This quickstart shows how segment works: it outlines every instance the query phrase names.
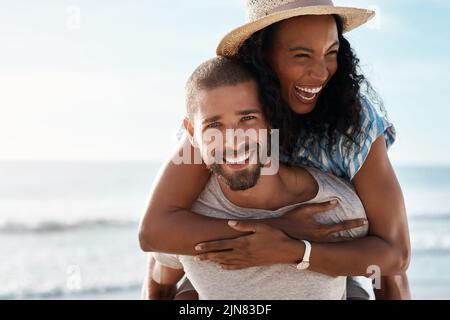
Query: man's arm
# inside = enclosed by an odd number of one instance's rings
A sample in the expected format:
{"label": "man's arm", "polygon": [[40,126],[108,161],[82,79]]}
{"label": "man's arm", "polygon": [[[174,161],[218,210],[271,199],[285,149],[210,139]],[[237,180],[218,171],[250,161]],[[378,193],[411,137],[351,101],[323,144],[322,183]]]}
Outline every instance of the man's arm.
{"label": "man's arm", "polygon": [[144,300],[150,300],[150,289],[151,281],[153,273],[153,269],[155,264],[155,260],[152,253],[148,253],[147,256],[147,268],[143,284],[141,291],[141,299]]}
{"label": "man's arm", "polygon": [[151,278],[149,284],[149,296],[150,300],[173,300],[176,294],[177,284],[182,278],[185,272],[181,269],[176,269],[165,266],[160,263],[156,260],[152,269]]}
{"label": "man's arm", "polygon": [[381,279],[381,289],[375,290],[376,300],[411,300],[411,295],[408,278],[405,272],[401,274],[394,276],[383,276]]}

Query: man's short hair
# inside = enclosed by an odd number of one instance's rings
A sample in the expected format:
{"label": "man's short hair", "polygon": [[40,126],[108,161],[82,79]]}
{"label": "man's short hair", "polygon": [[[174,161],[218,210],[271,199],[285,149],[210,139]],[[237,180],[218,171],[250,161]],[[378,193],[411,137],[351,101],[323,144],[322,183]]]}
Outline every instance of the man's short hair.
{"label": "man's short hair", "polygon": [[225,86],[232,86],[250,81],[256,81],[257,79],[255,75],[241,62],[235,59],[220,57],[216,57],[201,64],[193,73],[189,78],[186,87],[186,103],[188,116],[192,121],[198,106],[198,103],[196,97],[201,90],[213,90]]}

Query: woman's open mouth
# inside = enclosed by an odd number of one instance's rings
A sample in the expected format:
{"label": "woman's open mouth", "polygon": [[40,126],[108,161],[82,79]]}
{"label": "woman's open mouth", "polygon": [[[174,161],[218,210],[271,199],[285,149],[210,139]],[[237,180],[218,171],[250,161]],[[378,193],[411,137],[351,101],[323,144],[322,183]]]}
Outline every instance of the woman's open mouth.
{"label": "woman's open mouth", "polygon": [[323,86],[317,87],[307,87],[295,86],[294,93],[297,98],[303,103],[308,104],[314,103],[317,99],[319,95],[323,88]]}

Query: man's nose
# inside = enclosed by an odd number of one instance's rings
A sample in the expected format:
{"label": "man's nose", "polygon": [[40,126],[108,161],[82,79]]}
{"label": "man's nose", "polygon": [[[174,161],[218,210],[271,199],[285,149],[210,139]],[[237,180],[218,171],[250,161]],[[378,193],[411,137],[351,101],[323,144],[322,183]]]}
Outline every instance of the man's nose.
{"label": "man's nose", "polygon": [[245,149],[246,143],[247,142],[245,138],[246,137],[242,138],[236,136],[231,139],[225,139],[224,145],[224,149],[227,150],[232,150],[235,152],[237,152],[243,149]]}

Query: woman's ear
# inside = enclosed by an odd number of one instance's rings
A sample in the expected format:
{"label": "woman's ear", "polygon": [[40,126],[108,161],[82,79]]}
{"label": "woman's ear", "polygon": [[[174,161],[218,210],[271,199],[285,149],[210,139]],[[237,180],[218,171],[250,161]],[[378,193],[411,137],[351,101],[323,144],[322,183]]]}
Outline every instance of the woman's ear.
{"label": "woman's ear", "polygon": [[194,129],[193,125],[191,121],[188,117],[185,117],[184,121],[183,122],[184,127],[188,135],[188,137],[193,147],[194,145],[195,147],[194,138]]}

